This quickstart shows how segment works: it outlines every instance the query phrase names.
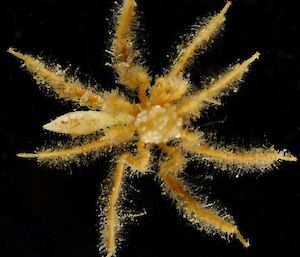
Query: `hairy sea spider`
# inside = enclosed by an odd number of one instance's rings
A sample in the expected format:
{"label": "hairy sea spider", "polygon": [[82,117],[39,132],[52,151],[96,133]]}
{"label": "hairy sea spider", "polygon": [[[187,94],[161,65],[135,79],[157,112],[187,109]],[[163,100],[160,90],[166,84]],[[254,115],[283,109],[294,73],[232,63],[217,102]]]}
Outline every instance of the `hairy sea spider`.
{"label": "hairy sea spider", "polygon": [[191,92],[190,81],[183,74],[196,52],[205,48],[221,28],[225,20],[225,14],[232,3],[227,2],[223,9],[217,14],[209,18],[204,26],[196,31],[185,45],[179,51],[171,66],[163,75],[156,77],[153,83],[147,69],[138,61],[139,53],[134,46],[132,27],[134,21],[136,0],[124,0],[116,19],[116,28],[111,48],[112,66],[118,75],[118,82],[131,90],[138,95],[139,103],[133,103],[117,90],[109,92],[97,92],[92,88],[86,87],[77,79],[68,75],[57,66],[46,65],[43,61],[10,48],[8,52],[20,59],[33,75],[37,83],[54,91],[59,98],[75,102],[80,106],[89,108],[89,111],[76,111],[65,114],[44,125],[44,129],[78,138],[82,137],[90,139],[72,145],[37,151],[33,153],[18,153],[19,158],[35,158],[41,161],[64,161],[75,160],[79,156],[99,153],[105,149],[134,143],[136,150],[135,154],[126,151],[119,156],[111,180],[111,186],[106,205],[103,211],[103,223],[101,247],[108,257],[115,255],[119,241],[121,213],[119,209],[127,165],[136,173],[143,174],[150,170],[151,156],[155,145],[164,155],[159,164],[158,176],[165,191],[174,201],[187,218],[199,228],[225,235],[235,236],[246,248],[250,243],[243,237],[230,216],[222,214],[211,206],[197,200],[181,177],[188,155],[210,162],[224,170],[241,173],[247,171],[271,169],[279,161],[297,161],[295,157],[285,151],[278,151],[273,148],[233,149],[207,141],[202,132],[192,129],[190,125],[191,119],[199,117],[202,110],[213,104],[221,105],[220,98],[230,91],[236,91],[239,82],[248,70],[251,63],[259,58],[259,52],[255,53],[248,59],[229,68],[216,79],[212,79],[206,87],[196,92]]}

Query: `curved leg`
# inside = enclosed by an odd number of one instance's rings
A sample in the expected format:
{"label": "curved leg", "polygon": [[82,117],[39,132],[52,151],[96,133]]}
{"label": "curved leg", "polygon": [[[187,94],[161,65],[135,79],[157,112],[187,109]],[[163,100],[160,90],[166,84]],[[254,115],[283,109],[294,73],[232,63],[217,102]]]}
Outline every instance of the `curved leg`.
{"label": "curved leg", "polygon": [[163,162],[160,164],[160,168],[161,172],[166,173],[171,173],[178,174],[182,172],[184,168],[186,161],[184,157],[178,148],[166,145],[167,144],[159,144],[159,148],[168,155],[169,159],[168,160]]}
{"label": "curved leg", "polygon": [[[254,169],[262,170],[270,168],[275,164],[280,161],[295,161],[298,159],[290,154],[284,151],[278,151],[273,148],[255,148],[248,150],[240,149],[236,151],[230,150],[219,146],[209,145],[200,139],[196,133],[185,131],[181,135],[182,143],[182,147],[187,151],[194,154],[200,154],[204,159],[217,164],[220,164],[223,169],[236,170],[238,171],[243,170],[256,170]],[[234,167],[235,169],[231,169]]]}
{"label": "curved leg", "polygon": [[178,103],[177,113],[182,116],[185,116],[193,114],[199,115],[199,111],[205,108],[209,103],[220,104],[219,99],[225,92],[231,89],[237,88],[237,82],[242,79],[243,75],[248,71],[250,64],[260,57],[257,51],[256,53],[246,60],[240,64],[237,64],[230,68],[223,74],[217,78],[212,80],[211,84],[207,88],[200,90],[193,95],[185,97],[182,101]]}
{"label": "curved leg", "polygon": [[120,10],[120,13],[117,19],[116,28],[115,34],[112,46],[113,59],[113,66],[118,74],[119,75],[120,83],[126,86],[131,89],[138,89],[141,103],[144,105],[146,101],[146,90],[149,88],[151,79],[148,74],[146,68],[139,64],[135,63],[135,59],[139,56],[138,52],[134,49],[131,30],[134,17],[135,13],[135,8],[136,4],[135,0],[124,0],[123,5]]}
{"label": "curved leg", "polygon": [[120,157],[113,175],[112,182],[112,189],[108,200],[107,209],[105,215],[105,225],[103,231],[102,230],[103,245],[102,247],[104,248],[108,257],[115,255],[117,247],[117,238],[120,228],[118,212],[118,203],[120,200],[120,196],[122,189],[125,170],[125,166],[126,164],[133,169],[141,172],[145,172],[148,167],[150,155],[150,150],[145,147],[144,143],[138,142],[137,146],[137,150],[139,154],[139,158],[129,153],[125,153]]}
{"label": "curved leg", "polygon": [[82,106],[87,106],[93,109],[97,109],[101,108],[102,104],[102,95],[96,93],[91,90],[86,88],[78,79],[66,76],[65,71],[61,70],[59,64],[55,67],[48,67],[44,62],[29,55],[21,53],[9,47],[8,52],[23,61],[28,70],[34,75],[34,78],[38,84],[47,85],[52,90],[56,93],[59,98],[76,102]]}
{"label": "curved leg", "polygon": [[207,43],[214,38],[214,37],[220,29],[223,24],[225,20],[225,15],[227,11],[231,4],[231,2],[227,2],[226,4],[219,14],[211,17],[205,26],[201,29],[199,31],[188,44],[186,47],[181,49],[179,53],[174,62],[173,66],[171,67],[168,75],[172,77],[177,76],[186,68],[192,59],[196,51],[207,46]]}
{"label": "curved leg", "polygon": [[196,225],[200,225],[209,232],[210,231],[216,231],[222,234],[235,235],[238,240],[246,247],[250,245],[248,241],[242,236],[234,222],[230,219],[228,215],[224,216],[220,216],[217,211],[212,208],[208,208],[206,204],[202,204],[195,200],[190,193],[188,187],[180,177],[179,179],[178,172],[174,172],[173,167],[177,167],[177,170],[182,170],[183,163],[178,163],[177,158],[180,150],[174,148],[173,151],[174,155],[169,149],[167,153],[170,155],[170,159],[160,165],[160,170],[159,175],[162,181],[163,185],[172,199],[176,202],[179,209],[182,210],[187,218]]}

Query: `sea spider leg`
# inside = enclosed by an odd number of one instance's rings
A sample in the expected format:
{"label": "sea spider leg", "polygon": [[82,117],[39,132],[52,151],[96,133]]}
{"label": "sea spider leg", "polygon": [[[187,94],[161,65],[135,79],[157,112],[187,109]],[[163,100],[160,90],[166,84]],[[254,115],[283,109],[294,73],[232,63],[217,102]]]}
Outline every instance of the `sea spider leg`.
{"label": "sea spider leg", "polygon": [[124,176],[125,170],[125,165],[127,165],[133,169],[141,172],[145,172],[148,168],[150,156],[150,149],[141,141],[137,141],[137,150],[139,157],[133,155],[128,152],[123,154],[118,161],[116,168],[113,175],[112,182],[112,187],[111,192],[109,196],[107,208],[105,215],[105,224],[104,228],[102,232],[103,240],[103,246],[107,254],[107,257],[111,257],[116,253],[117,245],[117,235],[119,231],[120,227],[118,214],[117,209],[121,191],[122,191],[122,184]]}
{"label": "sea spider leg", "polygon": [[165,144],[159,144],[159,148],[163,150],[169,157],[172,157],[168,161],[162,162],[160,166],[162,172],[171,172],[176,174],[180,173],[183,169],[186,162],[185,158],[184,157],[180,151],[176,147],[172,147]]}
{"label": "sea spider leg", "polygon": [[198,114],[201,110],[207,106],[207,103],[218,103],[218,99],[228,90],[237,87],[237,83],[249,69],[250,64],[259,58],[259,53],[257,52],[249,58],[243,62],[239,64],[239,63],[228,69],[225,73],[221,75],[217,78],[212,80],[211,84],[207,88],[200,90],[194,94],[190,96],[184,98],[178,103],[177,107],[177,111],[178,115],[183,116],[194,114]]}
{"label": "sea spider leg", "polygon": [[204,27],[199,30],[188,44],[187,46],[181,49],[172,66],[169,71],[168,75],[172,77],[177,76],[186,68],[192,59],[196,51],[202,48],[202,49],[206,47],[208,42],[215,36],[220,29],[223,24],[225,20],[225,15],[227,11],[231,4],[231,2],[227,2],[219,14],[212,16]]}
{"label": "sea spider leg", "polygon": [[[159,175],[165,188],[177,204],[179,209],[183,211],[186,217],[188,217],[192,222],[196,224],[200,224],[209,231],[210,230],[214,230],[219,232],[223,234],[235,235],[238,240],[246,247],[250,245],[248,241],[243,237],[237,227],[229,217],[228,215],[224,216],[218,215],[217,211],[211,208],[207,208],[207,204],[202,204],[195,200],[190,193],[188,188],[185,184],[182,179],[179,178],[177,171],[181,171],[183,168],[184,162],[178,162],[177,157],[181,155],[178,149],[173,148],[164,146],[162,149],[167,151],[169,155],[169,160],[162,163],[161,162]],[[174,167],[176,170],[174,173]]]}
{"label": "sea spider leg", "polygon": [[200,154],[204,158],[211,162],[222,164],[223,169],[228,165],[230,165],[238,168],[238,170],[243,169],[249,169],[253,168],[262,169],[267,169],[273,167],[271,166],[280,161],[295,161],[298,159],[290,154],[284,151],[276,151],[273,147],[269,148],[254,148],[249,150],[245,150],[241,149],[235,151],[231,150],[215,145],[209,145],[205,142],[201,140],[197,134],[192,132],[185,131],[181,133],[182,147],[187,151],[194,154]]}
{"label": "sea spider leg", "polygon": [[34,153],[21,153],[17,154],[18,157],[25,158],[36,158],[41,161],[46,160],[55,160],[64,159],[68,160],[76,157],[81,154],[88,154],[99,150],[105,148],[116,145],[119,145],[128,141],[132,138],[134,131],[133,126],[121,126],[117,126],[107,129],[105,135],[101,138],[87,143],[72,147],[68,148],[54,150],[50,149],[45,150]]}
{"label": "sea spider leg", "polygon": [[148,74],[146,68],[139,64],[135,63],[135,59],[138,57],[139,53],[134,49],[131,30],[135,13],[136,4],[135,0],[124,0],[123,5],[120,10],[120,13],[117,19],[116,28],[115,34],[112,46],[113,62],[113,66],[119,76],[120,83],[126,86],[131,89],[138,89],[140,101],[142,106],[145,106],[147,101],[146,92],[150,85],[151,79]]}
{"label": "sea spider leg", "polygon": [[85,87],[79,80],[66,75],[65,71],[61,70],[59,64],[55,67],[48,67],[45,63],[40,60],[33,57],[27,54],[23,54],[17,51],[12,48],[8,48],[8,52],[24,62],[24,64],[27,68],[34,76],[34,78],[38,84],[44,85],[48,85],[57,95],[60,98],[77,102],[82,106],[87,106],[94,109],[99,109],[102,105],[102,96]]}

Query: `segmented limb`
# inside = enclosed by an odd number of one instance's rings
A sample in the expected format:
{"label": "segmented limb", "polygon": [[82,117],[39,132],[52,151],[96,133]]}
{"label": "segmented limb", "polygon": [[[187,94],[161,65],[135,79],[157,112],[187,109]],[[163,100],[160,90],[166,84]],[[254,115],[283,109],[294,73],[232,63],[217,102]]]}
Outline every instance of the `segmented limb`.
{"label": "segmented limb", "polygon": [[248,71],[250,64],[254,62],[255,60],[259,58],[259,53],[257,52],[251,56],[251,57],[240,64],[237,64],[227,70],[224,74],[220,75],[217,79],[213,79],[211,83],[207,88],[200,90],[196,93],[194,95],[185,97],[182,101],[178,103],[177,112],[180,116],[183,116],[192,114],[196,114],[203,109],[210,103],[219,103],[218,100],[225,92],[231,89],[236,88],[238,81],[242,79],[243,75]]}
{"label": "segmented limb", "polygon": [[160,164],[161,172],[167,173],[171,173],[178,174],[182,171],[186,162],[185,158],[179,150],[178,148],[169,146],[165,144],[159,144],[159,148],[163,150],[170,158],[168,161],[163,162]]}
{"label": "segmented limb", "polygon": [[124,0],[123,5],[121,8],[120,13],[117,20],[116,26],[116,30],[115,35],[112,46],[113,60],[113,66],[118,74],[119,75],[120,83],[126,86],[131,89],[138,89],[139,93],[140,101],[143,107],[145,105],[147,100],[146,96],[146,92],[150,85],[150,81],[151,79],[148,74],[146,68],[139,64],[135,63],[135,59],[139,56],[138,52],[134,49],[131,30],[133,21],[135,14],[135,8],[136,4],[135,0]]}
{"label": "segmented limb", "polygon": [[181,49],[174,63],[169,72],[169,76],[173,77],[174,76],[178,76],[188,65],[192,59],[194,55],[197,50],[202,49],[207,46],[207,43],[214,38],[214,37],[220,29],[223,24],[225,20],[225,15],[227,11],[231,4],[231,2],[227,2],[223,8],[220,13],[210,18],[206,25],[198,32],[188,44],[185,48]]}
{"label": "segmented limb", "polygon": [[118,145],[124,143],[128,141],[132,138],[134,130],[129,126],[116,126],[108,129],[103,137],[94,141],[68,148],[62,149],[49,149],[41,151],[34,153],[21,153],[17,154],[18,157],[23,158],[36,158],[40,160],[55,160],[64,159],[68,160],[82,154],[88,154],[111,146]]}
{"label": "segmented limb", "polygon": [[150,155],[150,150],[143,142],[139,141],[137,144],[137,149],[139,157],[133,155],[129,153],[124,153],[120,158],[117,164],[116,169],[113,175],[113,180],[111,193],[109,197],[105,218],[106,222],[105,226],[102,233],[103,237],[103,245],[108,257],[115,255],[117,247],[117,239],[118,233],[120,229],[119,218],[117,209],[120,196],[122,189],[122,183],[124,178],[125,166],[126,164],[133,169],[141,172],[145,172],[148,168],[149,161]]}
{"label": "segmented limb", "polygon": [[195,133],[185,131],[181,133],[182,147],[189,152],[195,154],[201,155],[204,159],[217,164],[220,164],[223,169],[229,168],[232,172],[232,166],[237,168],[239,170],[243,169],[246,170],[253,170],[254,168],[260,170],[268,169],[278,162],[283,161],[295,161],[298,159],[285,151],[276,151],[273,147],[269,148],[255,148],[248,150],[239,149],[234,151],[217,145],[209,145],[203,140],[199,139],[199,136]]}
{"label": "segmented limb", "polygon": [[206,204],[202,204],[195,200],[190,193],[188,188],[185,184],[183,180],[178,177],[178,172],[174,172],[174,166],[177,171],[182,170],[184,163],[182,162],[178,162],[178,157],[179,151],[175,149],[163,147],[162,149],[166,151],[169,156],[169,160],[162,163],[161,162],[159,175],[161,179],[164,186],[169,193],[170,196],[175,200],[177,204],[179,209],[183,211],[186,217],[190,218],[193,223],[202,225],[209,230],[215,230],[219,232],[224,234],[235,235],[238,240],[246,247],[250,245],[248,241],[242,236],[237,227],[227,216],[219,216],[216,210],[207,208]]}
{"label": "segmented limb", "polygon": [[27,54],[23,54],[12,48],[8,48],[8,52],[23,61],[28,70],[34,75],[34,78],[38,84],[46,85],[52,90],[56,93],[59,98],[76,102],[82,106],[87,106],[94,109],[99,109],[102,105],[102,96],[85,87],[79,80],[66,75],[65,71],[61,70],[59,64],[55,67],[48,67],[45,63],[40,60],[33,57]]}

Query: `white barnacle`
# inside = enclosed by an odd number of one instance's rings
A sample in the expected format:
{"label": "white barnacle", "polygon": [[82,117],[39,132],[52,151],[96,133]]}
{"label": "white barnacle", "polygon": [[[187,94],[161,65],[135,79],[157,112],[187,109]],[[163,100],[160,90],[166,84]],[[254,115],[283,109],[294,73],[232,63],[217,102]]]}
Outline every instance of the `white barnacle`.
{"label": "white barnacle", "polygon": [[85,135],[93,133],[104,128],[119,124],[124,124],[128,123],[133,119],[131,115],[127,114],[120,115],[115,117],[104,112],[96,111],[76,111],[74,112],[70,112],[59,117],[43,126],[44,129],[54,132],[68,134],[75,136]]}

